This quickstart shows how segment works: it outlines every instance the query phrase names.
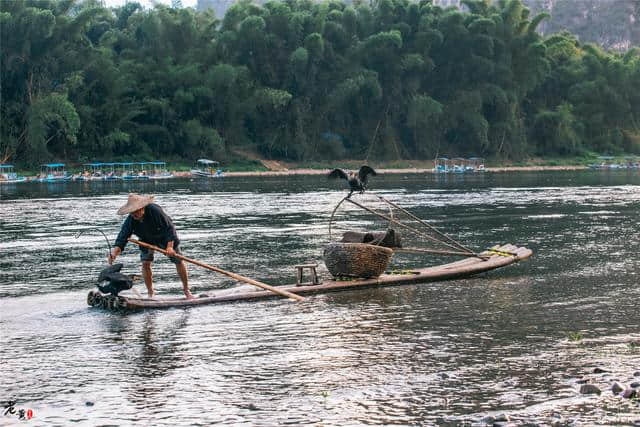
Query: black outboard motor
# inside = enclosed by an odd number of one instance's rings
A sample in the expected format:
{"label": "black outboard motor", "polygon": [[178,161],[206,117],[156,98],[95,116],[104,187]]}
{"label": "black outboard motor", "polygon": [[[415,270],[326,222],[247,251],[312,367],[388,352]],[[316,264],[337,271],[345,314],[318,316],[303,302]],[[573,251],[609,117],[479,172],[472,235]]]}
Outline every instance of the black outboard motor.
{"label": "black outboard motor", "polygon": [[122,262],[117,264],[111,265],[102,270],[99,274],[97,288],[103,293],[109,293],[117,297],[119,292],[133,288],[133,278],[120,272],[123,266]]}

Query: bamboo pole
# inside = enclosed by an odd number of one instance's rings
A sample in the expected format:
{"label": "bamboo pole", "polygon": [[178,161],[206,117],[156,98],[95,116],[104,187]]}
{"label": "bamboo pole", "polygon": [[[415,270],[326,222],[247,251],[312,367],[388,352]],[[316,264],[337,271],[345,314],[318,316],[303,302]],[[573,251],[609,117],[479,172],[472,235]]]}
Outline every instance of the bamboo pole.
{"label": "bamboo pole", "polygon": [[332,212],[329,222],[329,237],[330,241],[332,237],[332,224],[334,216],[336,212],[339,207],[344,201],[344,200],[348,198],[348,196],[346,197],[344,197],[336,206]]}
{"label": "bamboo pole", "polygon": [[[212,271],[217,272],[235,279],[270,291],[295,300],[300,301],[306,300],[301,296],[292,293],[246,277],[235,273],[226,271],[217,267],[206,264],[183,256],[177,253],[175,257],[184,261],[194,264]],[[167,251],[153,245],[133,239],[129,238],[128,241],[137,245],[160,252],[167,255]]]}

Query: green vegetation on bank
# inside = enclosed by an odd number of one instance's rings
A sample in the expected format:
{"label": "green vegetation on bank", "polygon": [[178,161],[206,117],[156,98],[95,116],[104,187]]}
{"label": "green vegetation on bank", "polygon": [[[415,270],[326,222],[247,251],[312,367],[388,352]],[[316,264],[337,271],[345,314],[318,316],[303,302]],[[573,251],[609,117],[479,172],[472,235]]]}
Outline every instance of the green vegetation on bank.
{"label": "green vegetation on bank", "polygon": [[[592,152],[612,154],[640,153],[640,49],[634,48],[624,53],[606,52],[592,44],[582,44],[567,32],[542,38],[535,30],[547,15],[531,16],[520,0],[464,1],[470,12],[436,7],[430,1],[386,0],[348,5],[338,1],[291,0],[266,2],[263,7],[241,0],[220,20],[210,13],[158,5],[150,11],[133,2],[110,10],[96,0],[17,0],[0,3],[2,102],[0,106],[0,160],[32,167],[42,162],[57,161],[79,164],[89,161],[161,159],[186,165],[200,157],[214,158],[229,164],[240,163],[236,151],[252,151],[265,158],[307,163],[353,158],[377,162],[404,159],[429,160],[439,155],[487,158],[515,162],[534,157],[549,159],[590,157]],[[247,171],[258,165],[247,160]]]}

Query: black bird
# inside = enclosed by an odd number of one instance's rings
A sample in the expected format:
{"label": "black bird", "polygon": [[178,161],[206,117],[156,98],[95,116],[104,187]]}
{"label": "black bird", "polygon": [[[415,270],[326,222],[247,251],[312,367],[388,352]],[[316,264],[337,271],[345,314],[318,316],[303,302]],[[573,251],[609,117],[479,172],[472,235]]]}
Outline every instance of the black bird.
{"label": "black bird", "polygon": [[118,263],[105,268],[99,273],[97,288],[103,293],[109,293],[115,296],[120,292],[124,290],[131,289],[133,286],[133,277],[120,272],[124,264]]}
{"label": "black bird", "polygon": [[351,197],[351,196],[354,191],[358,191],[362,194],[366,189],[368,177],[370,175],[376,176],[377,174],[374,169],[368,166],[364,165],[359,170],[357,173],[352,171],[346,171],[337,168],[330,172],[328,176],[330,179],[341,178],[347,180],[350,188],[350,192],[347,198]]}

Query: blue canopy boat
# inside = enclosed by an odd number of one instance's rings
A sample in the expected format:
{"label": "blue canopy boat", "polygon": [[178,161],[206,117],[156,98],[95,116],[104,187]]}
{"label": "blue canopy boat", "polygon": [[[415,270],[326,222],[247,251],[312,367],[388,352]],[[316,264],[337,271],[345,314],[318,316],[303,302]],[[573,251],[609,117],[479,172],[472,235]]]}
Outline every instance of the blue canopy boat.
{"label": "blue canopy boat", "polygon": [[153,161],[151,162],[146,162],[146,165],[149,165],[152,172],[148,177],[155,180],[160,179],[167,179],[175,177],[171,172],[167,171],[166,162],[162,161]]}
{"label": "blue canopy boat", "polygon": [[195,168],[191,170],[191,176],[198,178],[216,178],[223,177],[222,169],[219,168],[219,162],[211,160],[205,159],[198,159]]}
{"label": "blue canopy boat", "polygon": [[22,176],[18,176],[14,171],[14,166],[9,164],[0,164],[0,184],[10,184],[23,182],[27,181],[26,177]]}
{"label": "blue canopy boat", "polygon": [[70,181],[73,177],[65,171],[65,163],[51,163],[41,165],[41,174],[34,181],[41,182],[54,183]]}
{"label": "blue canopy boat", "polygon": [[444,157],[438,157],[440,158],[436,158],[435,163],[434,172],[437,173],[447,173],[451,171],[450,166],[450,161],[448,158]]}
{"label": "blue canopy boat", "polygon": [[471,172],[486,172],[485,166],[484,163],[484,159],[479,157],[472,157],[468,159],[468,164],[466,168],[466,171]]}
{"label": "blue canopy boat", "polygon": [[120,172],[119,173],[121,179],[124,180],[132,180],[136,179],[136,175],[134,174],[133,167],[134,163],[130,162],[118,162],[120,163],[115,163],[116,167]]}
{"label": "blue canopy boat", "polygon": [[111,162],[107,162],[109,163],[103,163],[102,165],[105,169],[105,171],[103,179],[108,181],[117,180],[121,178],[119,174],[116,170],[117,163]]}
{"label": "blue canopy boat", "polygon": [[121,169],[121,174],[120,178],[127,181],[134,180],[147,180],[150,178],[145,169],[145,165],[149,162],[121,162],[116,164]]}
{"label": "blue canopy boat", "polygon": [[105,166],[105,163],[97,162],[93,162],[89,163],[85,163],[83,166],[88,170],[88,175],[87,180],[103,180],[105,176],[105,172],[101,169]]}
{"label": "blue canopy boat", "polygon": [[452,166],[451,172],[458,173],[462,173],[466,172],[466,158],[457,157],[452,160],[453,164],[453,168]]}

